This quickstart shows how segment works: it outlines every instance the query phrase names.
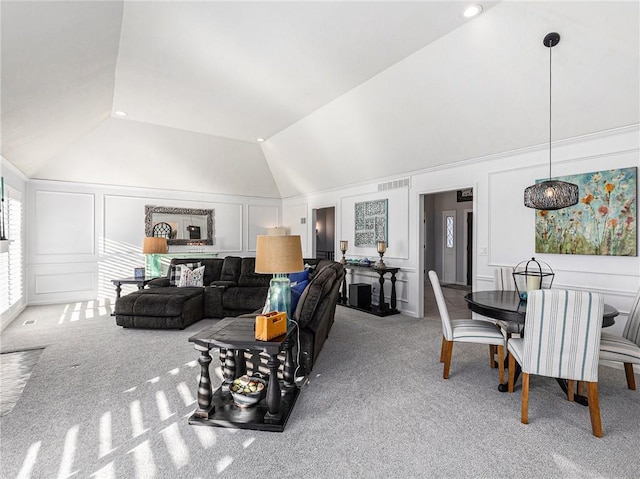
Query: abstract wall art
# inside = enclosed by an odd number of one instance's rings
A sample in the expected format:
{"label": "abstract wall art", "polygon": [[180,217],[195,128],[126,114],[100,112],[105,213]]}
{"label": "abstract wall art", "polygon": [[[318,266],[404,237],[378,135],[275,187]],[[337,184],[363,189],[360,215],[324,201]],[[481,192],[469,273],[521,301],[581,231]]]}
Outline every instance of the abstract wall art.
{"label": "abstract wall art", "polygon": [[559,177],[557,179],[577,184],[579,188],[579,202],[574,206],[554,211],[536,210],[535,239],[535,247],[536,253],[623,256],[637,256],[637,167],[626,168]]}
{"label": "abstract wall art", "polygon": [[355,203],[355,246],[359,247],[376,246],[377,241],[382,240],[388,243],[387,219],[388,203],[387,199],[378,200]]}

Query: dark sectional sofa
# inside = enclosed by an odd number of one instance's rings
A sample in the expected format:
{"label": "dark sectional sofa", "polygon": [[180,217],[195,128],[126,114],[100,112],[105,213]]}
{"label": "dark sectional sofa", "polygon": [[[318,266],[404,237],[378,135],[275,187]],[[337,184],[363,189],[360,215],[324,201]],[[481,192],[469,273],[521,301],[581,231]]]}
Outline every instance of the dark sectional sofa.
{"label": "dark sectional sofa", "polygon": [[[115,305],[116,324],[128,328],[182,329],[204,318],[212,319],[260,313],[266,301],[271,275],[255,274],[255,258],[226,257],[201,259],[172,259],[171,264],[198,263],[205,265],[203,287],[179,287],[170,285],[170,269],[166,277],[152,280],[147,289],[136,291],[118,298]],[[331,260],[305,259],[309,272],[309,283],[302,293],[292,317],[299,324],[299,364],[301,371],[306,374],[310,371],[333,325],[335,312],[345,272],[341,264]]]}

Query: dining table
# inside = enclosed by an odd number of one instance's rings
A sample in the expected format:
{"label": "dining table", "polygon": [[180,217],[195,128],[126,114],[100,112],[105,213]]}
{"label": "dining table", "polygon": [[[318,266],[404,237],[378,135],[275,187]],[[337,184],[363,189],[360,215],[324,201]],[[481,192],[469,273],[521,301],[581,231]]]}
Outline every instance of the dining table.
{"label": "dining table", "polygon": [[[524,332],[524,328],[526,324],[526,314],[527,304],[526,300],[522,299],[517,291],[491,290],[483,291],[471,292],[464,297],[469,309],[474,312],[483,316],[494,319],[514,323],[519,326],[520,331]],[[615,324],[615,318],[620,312],[614,307],[605,303],[603,311],[603,320],[602,327],[609,327]],[[557,382],[566,394],[568,393],[568,384],[566,380],[556,378]],[[583,405],[588,405],[588,401],[586,397],[581,395],[575,395],[575,401]],[[498,384],[498,390],[502,392],[508,391],[508,383]],[[520,365],[516,364],[517,369],[515,375],[516,381],[519,376],[521,371]],[[505,358],[505,365],[506,367],[507,358]]]}

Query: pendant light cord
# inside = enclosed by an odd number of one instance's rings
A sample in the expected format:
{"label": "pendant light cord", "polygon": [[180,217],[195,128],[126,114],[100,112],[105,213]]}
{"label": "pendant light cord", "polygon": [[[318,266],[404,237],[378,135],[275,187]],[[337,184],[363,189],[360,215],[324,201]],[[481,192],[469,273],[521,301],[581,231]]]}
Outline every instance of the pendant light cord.
{"label": "pendant light cord", "polygon": [[550,44],[549,49],[549,54],[550,52],[549,58],[549,96],[549,181],[551,181],[551,157],[552,125],[552,49],[554,45]]}

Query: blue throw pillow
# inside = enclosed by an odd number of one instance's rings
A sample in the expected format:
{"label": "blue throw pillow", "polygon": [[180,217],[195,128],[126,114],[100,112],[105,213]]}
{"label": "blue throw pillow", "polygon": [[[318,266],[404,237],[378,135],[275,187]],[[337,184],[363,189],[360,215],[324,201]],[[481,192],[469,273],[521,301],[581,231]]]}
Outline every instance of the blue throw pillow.
{"label": "blue throw pillow", "polygon": [[290,273],[289,275],[289,279],[290,281],[292,286],[293,286],[303,281],[307,281],[309,278],[309,270],[305,269],[304,271],[300,272]]}
{"label": "blue throw pillow", "polygon": [[299,282],[291,287],[291,308],[292,316],[295,311],[299,300],[304,290],[310,281],[305,280]]}

